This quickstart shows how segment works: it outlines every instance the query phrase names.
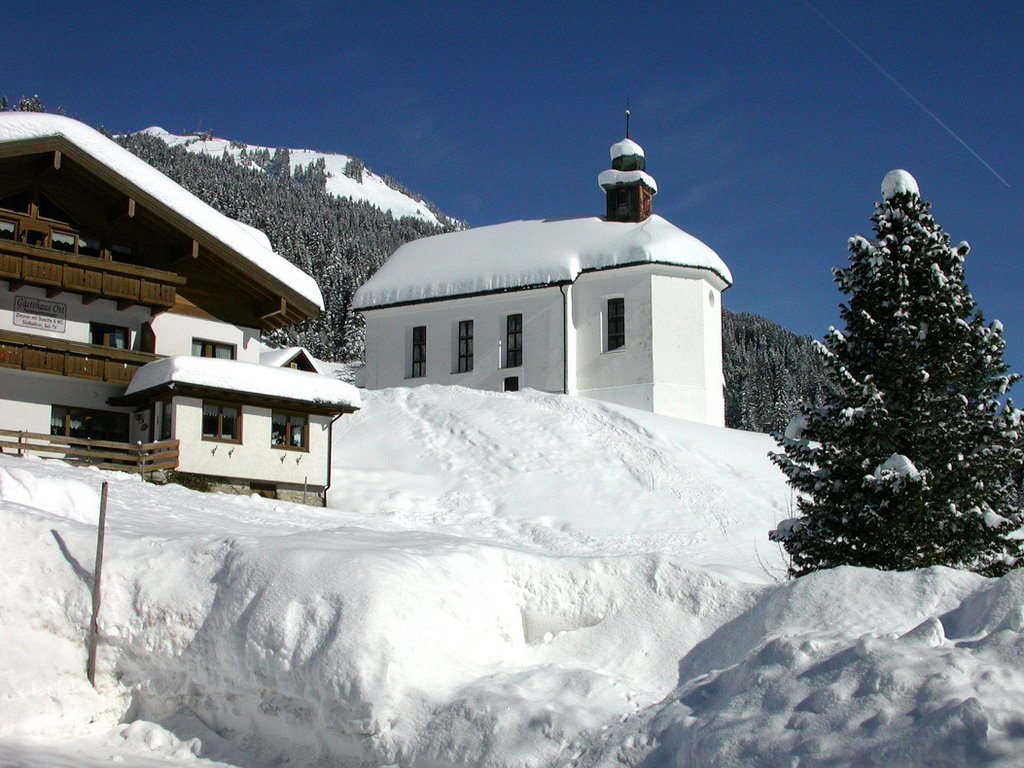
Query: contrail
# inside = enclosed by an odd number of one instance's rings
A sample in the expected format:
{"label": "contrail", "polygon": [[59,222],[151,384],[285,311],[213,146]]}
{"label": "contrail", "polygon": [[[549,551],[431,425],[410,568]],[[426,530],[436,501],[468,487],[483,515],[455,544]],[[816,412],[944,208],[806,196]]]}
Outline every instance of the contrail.
{"label": "contrail", "polygon": [[861,47],[843,32],[839,27],[807,0],[802,0],[803,4],[818,16],[846,42],[860,54],[894,85],[910,99],[974,157],[1003,184],[1009,188],[1010,184],[986,161],[955,132],[887,71]]}

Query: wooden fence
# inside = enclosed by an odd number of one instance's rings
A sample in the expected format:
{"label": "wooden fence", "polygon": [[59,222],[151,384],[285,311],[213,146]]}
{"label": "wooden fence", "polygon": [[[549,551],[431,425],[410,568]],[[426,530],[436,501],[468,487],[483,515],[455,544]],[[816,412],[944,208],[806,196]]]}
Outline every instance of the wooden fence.
{"label": "wooden fence", "polygon": [[128,443],[58,436],[31,432],[0,429],[0,453],[22,455],[29,453],[40,455],[45,458],[57,458],[76,465],[88,465],[107,470],[136,472],[143,476],[157,471],[176,469],[179,457],[179,440],[172,440],[149,443]]}

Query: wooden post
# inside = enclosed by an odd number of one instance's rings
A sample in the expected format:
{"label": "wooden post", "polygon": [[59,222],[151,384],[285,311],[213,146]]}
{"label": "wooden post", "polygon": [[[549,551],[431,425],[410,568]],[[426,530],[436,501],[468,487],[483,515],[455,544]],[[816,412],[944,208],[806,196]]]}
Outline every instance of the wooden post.
{"label": "wooden post", "polygon": [[304,482],[302,502],[305,506],[307,503],[307,496],[308,476],[304,476]]}
{"label": "wooden post", "polygon": [[92,607],[88,643],[87,678],[95,689],[95,674],[98,631],[98,618],[100,607],[100,587],[104,544],[106,509],[108,493],[108,482],[103,482],[101,492],[96,555],[92,588]]}
{"label": "wooden post", "polygon": [[18,436],[18,444],[17,455],[20,457],[24,456],[22,448],[24,432],[19,431]]}
{"label": "wooden post", "polygon": [[145,480],[145,458],[142,441],[137,441],[137,459],[139,466],[140,479]]}

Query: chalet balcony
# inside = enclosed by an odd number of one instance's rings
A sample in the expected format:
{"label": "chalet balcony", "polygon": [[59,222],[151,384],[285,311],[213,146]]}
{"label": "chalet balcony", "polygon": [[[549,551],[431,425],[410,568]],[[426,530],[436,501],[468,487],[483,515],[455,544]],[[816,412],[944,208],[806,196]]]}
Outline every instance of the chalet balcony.
{"label": "chalet balcony", "polygon": [[123,386],[127,386],[139,368],[160,358],[156,355],[28,334],[0,330],[0,368],[6,368],[74,377]]}
{"label": "chalet balcony", "polygon": [[177,288],[185,283],[185,279],[175,273],[116,261],[30,245],[10,240],[0,240],[0,278],[8,281],[13,285],[31,285],[45,288],[49,298],[64,291],[81,294],[85,301],[98,298],[114,300],[122,307],[141,305],[157,309],[167,309],[175,304]]}
{"label": "chalet balcony", "polygon": [[176,469],[179,461],[179,440],[170,440],[148,443],[130,443],[88,439],[0,429],[0,453],[21,456],[31,454],[46,458],[58,458],[68,463],[80,466],[92,466],[107,470],[137,473],[144,478],[150,477],[154,472],[164,472]]}

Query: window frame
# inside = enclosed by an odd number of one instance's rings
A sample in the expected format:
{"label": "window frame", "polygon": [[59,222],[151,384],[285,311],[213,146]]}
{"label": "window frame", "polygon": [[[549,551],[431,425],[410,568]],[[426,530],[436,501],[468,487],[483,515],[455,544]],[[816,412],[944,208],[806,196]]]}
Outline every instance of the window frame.
{"label": "window frame", "polygon": [[[271,436],[270,445],[274,449],[309,453],[310,415],[299,411],[271,410]],[[292,431],[291,419],[300,417],[303,421],[302,428],[302,446],[297,446],[288,444]],[[285,442],[281,444],[274,443],[275,431],[275,420],[279,417],[285,417]]]}
{"label": "window frame", "polygon": [[160,427],[158,441],[172,440],[174,435],[173,426],[173,415],[174,409],[172,400],[158,401],[157,405],[160,409]]}
{"label": "window frame", "polygon": [[505,341],[505,363],[504,368],[516,368],[522,366],[523,358],[523,334],[524,322],[522,313],[513,313],[506,316]]}
{"label": "window frame", "polygon": [[[242,444],[243,434],[243,409],[240,404],[223,401],[203,399],[201,407],[201,418],[200,429],[202,441],[211,442],[237,444]],[[237,438],[224,437],[223,426],[225,408],[234,408],[237,412]],[[217,408],[217,432],[215,436],[206,434],[205,428],[206,410],[208,406]]]}
{"label": "window frame", "polygon": [[[89,332],[90,344],[107,348],[129,350],[131,349],[131,334],[128,326],[120,326],[107,323],[95,322],[89,322]],[[110,343],[111,335],[111,331],[122,331],[124,334],[125,346],[121,347],[115,346]],[[100,331],[101,341],[96,341],[97,331]]]}
{"label": "window frame", "polygon": [[427,325],[413,326],[411,332],[410,363],[410,369],[409,378],[422,378],[426,376]]}
{"label": "window frame", "polygon": [[625,301],[623,295],[606,298],[605,307],[606,312],[605,325],[605,352],[614,352],[625,348],[626,344]]}
{"label": "window frame", "polygon": [[470,319],[457,321],[456,373],[465,373],[472,372],[474,368],[474,321]]}
{"label": "window frame", "polygon": [[[193,337],[191,344],[191,356],[195,357],[215,359],[226,359],[237,360],[237,344]],[[230,351],[230,358],[219,357],[215,354],[217,349],[226,349]],[[195,354],[197,345],[201,346],[200,347],[201,354]],[[214,354],[207,354],[207,351],[212,351]]]}
{"label": "window frame", "polygon": [[[54,436],[84,440],[95,440],[122,443],[130,443],[130,423],[129,414],[116,411],[110,411],[58,404],[52,404],[50,415],[50,434]],[[123,439],[112,438],[108,436],[96,437],[86,435],[78,436],[70,434],[70,421],[74,413],[81,414],[83,426],[88,419],[100,416],[106,419],[115,419],[123,423]],[[54,432],[55,410],[64,410],[62,421],[62,432]]]}

